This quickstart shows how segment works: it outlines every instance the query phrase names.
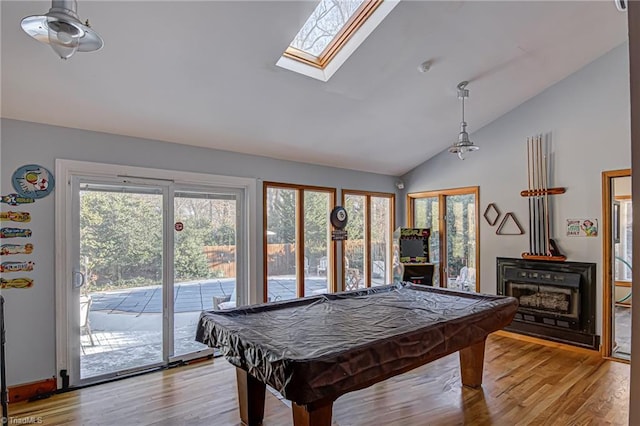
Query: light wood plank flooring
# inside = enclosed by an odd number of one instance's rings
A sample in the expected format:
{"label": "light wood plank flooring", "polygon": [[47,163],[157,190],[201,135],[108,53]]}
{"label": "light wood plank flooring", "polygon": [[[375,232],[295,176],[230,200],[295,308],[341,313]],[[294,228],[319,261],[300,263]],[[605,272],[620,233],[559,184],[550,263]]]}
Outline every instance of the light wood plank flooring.
{"label": "light wood plank flooring", "polygon": [[[333,412],[334,424],[342,426],[359,425],[626,425],[628,420],[629,365],[601,359],[598,353],[580,350],[569,350],[494,334],[487,341],[483,387],[478,390],[463,388],[460,383],[458,354],[454,354],[366,389],[345,395],[335,402]],[[56,395],[42,401],[18,403],[10,405],[10,415],[16,424],[25,417],[40,418],[45,425],[239,425],[234,368],[222,358]],[[264,425],[292,425],[291,408],[267,391]]]}

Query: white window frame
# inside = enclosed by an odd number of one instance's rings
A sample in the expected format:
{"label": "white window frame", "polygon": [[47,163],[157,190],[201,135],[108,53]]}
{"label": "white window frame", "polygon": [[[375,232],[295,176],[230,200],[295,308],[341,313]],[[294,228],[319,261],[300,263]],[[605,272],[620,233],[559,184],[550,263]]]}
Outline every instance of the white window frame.
{"label": "white window frame", "polygon": [[[240,276],[236,280],[246,284],[237,288],[238,303],[243,304],[255,304],[262,300],[262,287],[258,286],[257,267],[257,233],[256,226],[257,184],[256,179],[189,172],[120,165],[61,159],[56,159],[55,175],[58,182],[55,200],[55,244],[56,250],[55,263],[56,271],[55,275],[56,339],[56,367],[58,388],[63,387],[62,378],[59,373],[63,370],[69,371],[70,347],[72,337],[68,333],[68,316],[74,312],[70,307],[70,292],[66,291],[73,278],[73,262],[72,243],[69,232],[72,227],[72,177],[77,176],[90,176],[100,178],[128,177],[133,180],[150,179],[169,181],[176,185],[199,186],[244,189],[244,204],[246,213],[243,229],[238,237],[238,256]],[[172,257],[173,253],[168,250],[168,255]]]}

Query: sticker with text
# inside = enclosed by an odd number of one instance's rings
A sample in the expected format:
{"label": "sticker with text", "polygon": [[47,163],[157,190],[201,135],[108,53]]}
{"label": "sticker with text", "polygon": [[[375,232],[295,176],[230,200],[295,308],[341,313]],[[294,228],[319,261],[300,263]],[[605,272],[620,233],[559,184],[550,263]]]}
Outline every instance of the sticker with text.
{"label": "sticker with text", "polygon": [[14,206],[20,205],[21,204],[25,204],[34,203],[35,199],[27,197],[21,196],[15,193],[6,195],[0,196],[0,202]]}
{"label": "sticker with text", "polygon": [[0,221],[26,222],[31,222],[31,217],[29,212],[6,211],[8,212],[0,212]]}
{"label": "sticker with text", "polygon": [[6,227],[4,228],[0,228],[0,238],[10,238],[23,237],[27,238],[31,237],[32,233],[31,229],[16,228],[12,228]]}
{"label": "sticker with text", "polygon": [[33,271],[35,263],[31,261],[9,261],[0,263],[0,272],[16,272]]}
{"label": "sticker with text", "polygon": [[11,288],[29,288],[33,286],[34,280],[30,278],[24,277],[19,278],[15,278],[11,279],[0,278],[0,288],[4,289]]}
{"label": "sticker with text", "polygon": [[25,254],[31,254],[33,251],[33,244],[28,243],[23,245],[19,244],[4,244],[0,246],[0,255],[4,256],[8,255]]}

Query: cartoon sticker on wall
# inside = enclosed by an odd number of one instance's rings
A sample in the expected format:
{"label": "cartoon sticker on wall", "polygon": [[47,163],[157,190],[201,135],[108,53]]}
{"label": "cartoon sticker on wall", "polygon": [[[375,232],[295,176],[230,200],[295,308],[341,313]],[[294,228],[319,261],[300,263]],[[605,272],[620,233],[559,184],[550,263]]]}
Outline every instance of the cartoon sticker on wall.
{"label": "cartoon sticker on wall", "polygon": [[10,279],[0,278],[0,288],[4,289],[9,288],[29,288],[33,286],[34,280],[30,278],[25,277],[16,278]]}
{"label": "cartoon sticker on wall", "polygon": [[2,262],[0,265],[0,272],[11,272],[32,271],[35,264],[31,261],[9,261],[7,262]]}
{"label": "cartoon sticker on wall", "polygon": [[584,218],[582,219],[567,219],[567,236],[576,237],[598,237],[598,220],[595,218]]}
{"label": "cartoon sticker on wall", "polygon": [[4,228],[0,228],[0,238],[6,238],[27,237],[25,238],[31,237],[32,233],[31,229],[15,228],[6,227]]}
{"label": "cartoon sticker on wall", "polygon": [[12,174],[12,184],[17,193],[21,196],[35,199],[39,199],[47,196],[54,190],[55,182],[53,175],[45,168],[41,166],[33,164],[29,164],[20,167]]}
{"label": "cartoon sticker on wall", "polygon": [[14,206],[22,204],[34,203],[35,199],[28,197],[21,196],[15,193],[5,195],[0,197],[0,202]]}
{"label": "cartoon sticker on wall", "polygon": [[31,221],[31,217],[29,212],[6,211],[8,212],[0,212],[0,221],[5,221],[22,222],[26,223]]}
{"label": "cartoon sticker on wall", "polygon": [[4,256],[8,255],[25,254],[31,254],[33,251],[33,244],[28,243],[23,245],[19,244],[4,244],[0,246],[0,255]]}

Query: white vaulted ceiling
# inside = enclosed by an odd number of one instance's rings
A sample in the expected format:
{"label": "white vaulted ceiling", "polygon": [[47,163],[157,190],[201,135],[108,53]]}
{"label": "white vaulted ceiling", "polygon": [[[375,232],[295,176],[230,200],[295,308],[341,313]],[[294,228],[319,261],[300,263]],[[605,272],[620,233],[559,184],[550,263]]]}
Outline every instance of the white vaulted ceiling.
{"label": "white vaulted ceiling", "polygon": [[[317,3],[306,1],[78,1],[78,13],[105,39],[105,47],[97,53],[78,53],[68,61],[59,60],[50,48],[31,39],[19,28],[22,17],[47,12],[51,2],[1,1],[2,117],[226,150],[400,176],[455,142],[461,119],[455,85],[469,79],[470,98],[466,103],[470,134],[627,40],[626,15],[617,11],[612,1],[497,1],[402,1],[326,83],[276,67],[275,63]],[[429,73],[418,73],[417,66],[427,59],[434,63]]]}

